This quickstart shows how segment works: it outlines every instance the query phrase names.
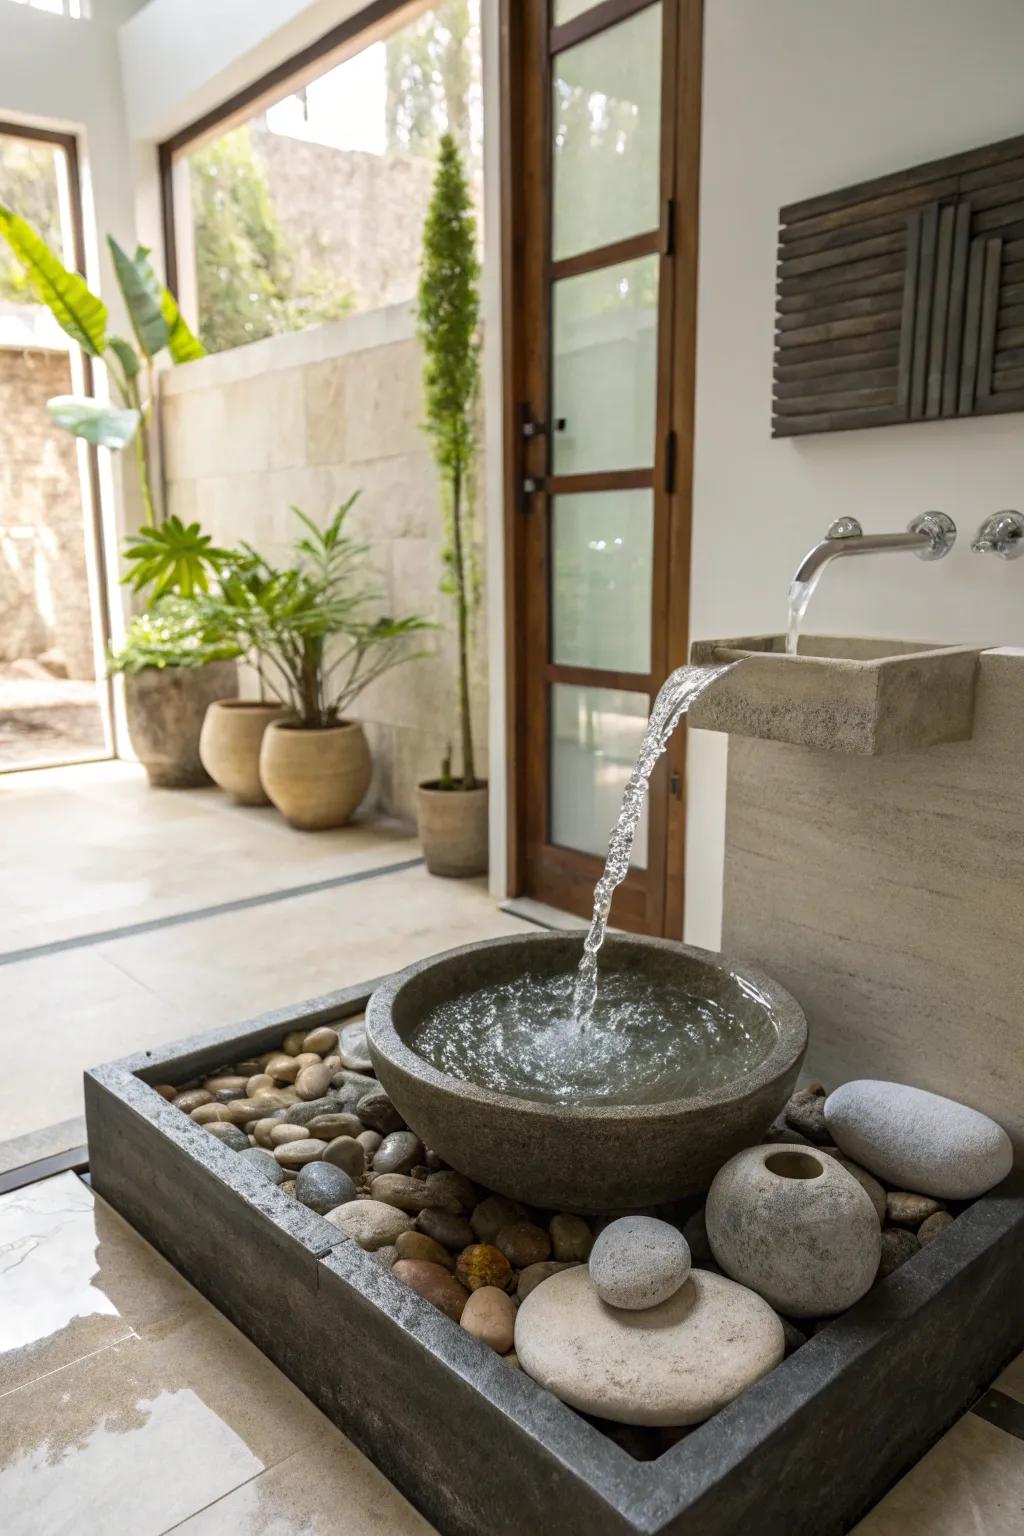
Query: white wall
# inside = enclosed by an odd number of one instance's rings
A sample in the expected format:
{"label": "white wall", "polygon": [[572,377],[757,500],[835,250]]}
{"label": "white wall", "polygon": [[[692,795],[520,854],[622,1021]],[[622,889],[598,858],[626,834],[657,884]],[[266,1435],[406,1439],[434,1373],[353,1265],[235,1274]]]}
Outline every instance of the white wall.
{"label": "white wall", "polygon": [[[939,565],[904,556],[845,561],[827,571],[807,619],[808,632],[1024,644],[1024,565],[973,555],[968,548],[980,520],[994,509],[1024,506],[1024,415],[913,425],[773,442],[769,427],[777,220],[780,205],[1024,131],[1024,4],[1019,0],[770,0],[706,0],[692,605],[693,636],[717,637],[784,629],[787,583],[800,558],[837,515],[855,514],[869,530],[898,530],[918,511],[938,507],[953,516],[961,530],[959,546]],[[716,946],[720,932],[726,738],[696,731],[690,741],[686,930],[689,941]]]}

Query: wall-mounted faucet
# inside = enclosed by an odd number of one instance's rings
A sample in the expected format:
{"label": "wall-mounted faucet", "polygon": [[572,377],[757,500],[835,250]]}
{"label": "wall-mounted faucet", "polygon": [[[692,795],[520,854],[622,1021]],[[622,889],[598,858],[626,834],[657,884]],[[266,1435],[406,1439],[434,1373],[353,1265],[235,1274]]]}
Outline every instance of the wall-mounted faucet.
{"label": "wall-mounted faucet", "polygon": [[941,512],[933,511],[920,514],[912,519],[904,533],[882,534],[865,534],[859,522],[853,517],[842,517],[829,527],[826,538],[808,552],[793,578],[794,584],[810,583],[826,565],[835,558],[872,553],[908,551],[927,561],[943,558],[952,549],[957,532],[953,519]]}
{"label": "wall-mounted faucet", "polygon": [[1015,559],[1024,554],[1024,515],[1015,510],[1005,510],[993,514],[982,523],[972,547],[975,553],[993,553],[1003,559]]}

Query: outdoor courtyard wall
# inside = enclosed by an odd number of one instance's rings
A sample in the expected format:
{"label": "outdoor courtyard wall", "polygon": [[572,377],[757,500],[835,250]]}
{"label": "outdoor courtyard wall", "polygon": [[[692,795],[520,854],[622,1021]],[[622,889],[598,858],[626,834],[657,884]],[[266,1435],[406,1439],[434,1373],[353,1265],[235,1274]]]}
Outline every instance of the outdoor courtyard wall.
{"label": "outdoor courtyard wall", "polygon": [[[168,511],[188,520],[198,519],[219,545],[246,540],[275,560],[285,559],[299,526],[289,508],[295,504],[322,525],[355,490],[362,493],[347,523],[348,532],[369,546],[369,563],[379,579],[383,613],[424,615],[442,626],[423,641],[430,655],[398,668],[371,686],[349,713],[365,724],[376,768],[366,806],[412,819],[417,781],[435,776],[455,731],[455,651],[450,600],[441,593],[443,527],[439,482],[422,425],[422,358],[411,305],[396,305],[208,357],[162,374],[162,430]],[[485,618],[478,615],[473,697],[479,771],[487,761]],[[250,676],[245,691],[256,691]]]}
{"label": "outdoor courtyard wall", "polygon": [[[951,557],[934,565],[903,556],[842,561],[829,569],[810,607],[808,632],[1024,646],[1024,565],[969,552],[979,524],[992,511],[1024,504],[1024,415],[926,423],[773,441],[770,432],[778,209],[790,202],[1024,132],[1019,60],[1024,52],[1024,8],[1018,1],[890,0],[823,0],[809,7],[804,0],[714,0],[705,7],[705,38],[691,633],[698,638],[784,630],[788,582],[804,553],[839,515],[854,515],[871,531],[902,530],[913,514],[937,507],[954,516],[961,534]],[[695,731],[690,739],[686,938],[716,948],[720,935],[727,737]]]}

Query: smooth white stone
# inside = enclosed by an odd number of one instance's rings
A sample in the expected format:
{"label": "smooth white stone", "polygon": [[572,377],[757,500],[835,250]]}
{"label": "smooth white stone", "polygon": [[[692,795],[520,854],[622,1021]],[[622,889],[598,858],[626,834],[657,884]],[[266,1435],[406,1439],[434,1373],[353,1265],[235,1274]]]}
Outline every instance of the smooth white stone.
{"label": "smooth white stone", "polygon": [[686,1279],[691,1267],[689,1248],[681,1232],[669,1223],[647,1216],[627,1216],[611,1222],[596,1239],[589,1257],[590,1274],[599,1296],[610,1305],[629,1310],[639,1310],[654,1306],[670,1297]]}
{"label": "smooth white stone", "polygon": [[757,1292],[779,1312],[797,1318],[831,1316],[852,1306],[873,1284],[880,1260],[881,1230],[875,1207],[863,1186],[835,1160],[814,1146],[774,1143],[743,1150],[722,1167],[711,1185],[705,1209],[708,1238],[717,1263],[733,1279]]}
{"label": "smooth white stone", "polygon": [[1013,1165],[1013,1148],[1008,1134],[993,1119],[957,1101],[903,1084],[873,1080],[857,1080],[842,1085],[827,1098],[824,1111],[827,1128],[842,1151],[878,1177],[902,1189],[943,1199],[964,1200],[979,1197],[1008,1175]]}
{"label": "smooth white stone", "polygon": [[405,1213],[380,1201],[371,1199],[351,1201],[335,1208],[325,1218],[351,1238],[364,1249],[372,1251],[393,1244],[401,1233],[413,1228],[412,1218]]}
{"label": "smooth white stone", "polygon": [[696,1269],[670,1299],[641,1312],[609,1307],[600,1299],[586,1266],[580,1265],[551,1277],[532,1291],[519,1308],[515,1329],[515,1351],[520,1365],[531,1377],[562,1400],[581,1411],[624,1423],[680,1426],[702,1422],[772,1370],[783,1358],[784,1336],[780,1319],[760,1297],[722,1276]]}

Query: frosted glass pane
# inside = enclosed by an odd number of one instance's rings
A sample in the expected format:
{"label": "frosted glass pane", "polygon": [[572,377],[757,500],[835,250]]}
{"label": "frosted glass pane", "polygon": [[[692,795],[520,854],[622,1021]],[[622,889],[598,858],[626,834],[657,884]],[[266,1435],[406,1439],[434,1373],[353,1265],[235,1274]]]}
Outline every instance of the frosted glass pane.
{"label": "frosted glass pane", "polygon": [[[551,843],[604,857],[612,828],[618,816],[623,790],[638,754],[648,712],[647,695],[605,689],[555,683],[551,690]],[[646,805],[639,823],[633,849],[632,866],[643,869],[647,863],[647,812]]]}
{"label": "frosted glass pane", "polygon": [[564,420],[564,427],[555,432],[552,446],[555,475],[653,466],[656,408],[658,257],[653,255],[559,281],[553,285],[553,415]]}
{"label": "frosted glass pane", "polygon": [[552,513],[552,587],[553,661],[557,664],[642,673],[650,671],[653,497],[649,489],[554,497]]}
{"label": "frosted glass pane", "polygon": [[555,56],[552,94],[553,153],[553,255],[557,260],[658,228],[660,209],[661,61],[661,4],[657,4]]}
{"label": "frosted glass pane", "polygon": [[561,25],[591,9],[600,0],[554,0],[553,15],[553,21],[555,25]]}

